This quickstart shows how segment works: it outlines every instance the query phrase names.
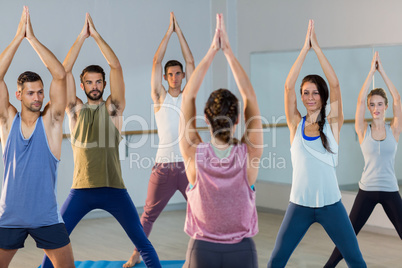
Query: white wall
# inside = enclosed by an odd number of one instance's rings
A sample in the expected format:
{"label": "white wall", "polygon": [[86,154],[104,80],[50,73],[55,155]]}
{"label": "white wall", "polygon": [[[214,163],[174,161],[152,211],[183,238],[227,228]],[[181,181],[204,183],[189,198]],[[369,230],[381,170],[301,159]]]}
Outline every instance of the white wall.
{"label": "white wall", "polygon": [[262,51],[272,51],[297,50],[301,48],[304,42],[309,19],[314,19],[318,40],[322,48],[335,47],[343,47],[379,44],[391,44],[402,43],[402,37],[399,33],[401,29],[402,19],[399,13],[402,7],[402,2],[395,0],[376,1],[372,0],[357,0],[351,1],[345,0],[331,1],[309,0],[300,1],[296,0],[271,0],[267,1],[261,0],[238,0],[238,53],[240,61],[245,69],[249,71],[249,56],[251,52]]}

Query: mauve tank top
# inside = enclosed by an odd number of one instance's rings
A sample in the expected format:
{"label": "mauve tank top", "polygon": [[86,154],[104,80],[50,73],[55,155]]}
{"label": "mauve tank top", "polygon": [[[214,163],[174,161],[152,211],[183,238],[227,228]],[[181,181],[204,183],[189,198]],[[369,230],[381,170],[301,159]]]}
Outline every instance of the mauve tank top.
{"label": "mauve tank top", "polygon": [[202,143],[197,146],[196,155],[196,181],[192,189],[187,188],[187,212],[185,226],[185,231],[191,238],[210,242],[232,244],[240,242],[243,238],[254,236],[258,231],[258,221],[255,200],[255,192],[250,188],[247,178],[247,148],[245,144],[233,146],[229,156],[221,159],[215,154],[211,144],[207,143]]}

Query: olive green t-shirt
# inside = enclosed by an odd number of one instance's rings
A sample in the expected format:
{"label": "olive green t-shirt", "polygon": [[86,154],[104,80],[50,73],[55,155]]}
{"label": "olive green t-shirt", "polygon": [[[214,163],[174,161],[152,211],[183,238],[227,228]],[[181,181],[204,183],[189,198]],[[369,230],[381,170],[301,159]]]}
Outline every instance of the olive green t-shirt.
{"label": "olive green t-shirt", "polygon": [[119,144],[122,138],[118,130],[113,123],[106,108],[105,102],[97,105],[84,104],[82,108],[79,112],[75,128],[71,134],[71,141],[74,158],[74,175],[72,188],[76,189],[87,188],[110,187],[124,189],[125,187],[122,177],[119,156]]}

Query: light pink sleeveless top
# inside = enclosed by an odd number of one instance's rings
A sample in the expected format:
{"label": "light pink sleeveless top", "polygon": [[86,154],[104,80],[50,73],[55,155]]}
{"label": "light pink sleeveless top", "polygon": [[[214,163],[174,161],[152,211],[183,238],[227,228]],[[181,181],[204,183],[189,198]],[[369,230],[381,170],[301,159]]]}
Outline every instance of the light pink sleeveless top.
{"label": "light pink sleeveless top", "polygon": [[196,182],[192,189],[187,188],[187,213],[184,231],[194,239],[202,240],[210,242],[232,244],[240,242],[244,237],[251,237],[258,233],[258,221],[255,200],[255,192],[250,188],[247,178],[247,148],[245,144],[233,146],[229,156],[221,159],[215,155],[211,144],[207,143],[202,143],[197,146],[196,155]]}

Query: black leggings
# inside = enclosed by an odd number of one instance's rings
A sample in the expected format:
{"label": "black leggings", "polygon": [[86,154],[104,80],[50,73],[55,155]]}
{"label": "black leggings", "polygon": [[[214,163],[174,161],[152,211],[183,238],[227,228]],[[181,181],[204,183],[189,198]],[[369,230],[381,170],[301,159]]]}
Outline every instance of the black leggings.
{"label": "black leggings", "polygon": [[236,244],[228,244],[214,243],[190,238],[186,256],[186,261],[183,268],[235,268],[258,268],[258,263],[257,254],[254,242],[252,238],[245,238],[240,242]]}
{"label": "black leggings", "polygon": [[[377,204],[380,203],[383,207],[386,214],[394,226],[401,239],[402,239],[402,200],[399,192],[369,191],[364,191],[360,189],[357,195],[350,213],[349,217],[353,227],[356,234],[357,235],[367,221],[372,212]],[[324,267],[327,268],[334,267],[344,258],[336,247],[328,261]]]}

